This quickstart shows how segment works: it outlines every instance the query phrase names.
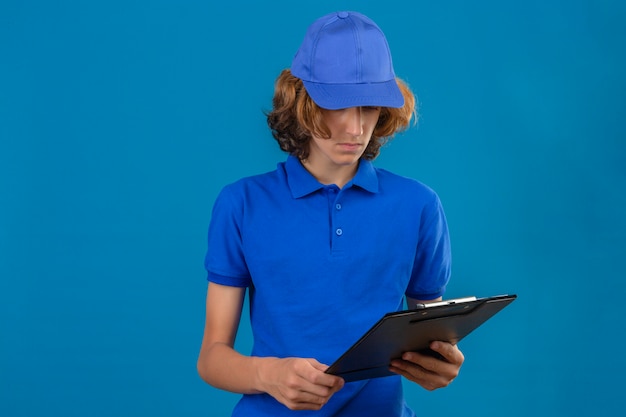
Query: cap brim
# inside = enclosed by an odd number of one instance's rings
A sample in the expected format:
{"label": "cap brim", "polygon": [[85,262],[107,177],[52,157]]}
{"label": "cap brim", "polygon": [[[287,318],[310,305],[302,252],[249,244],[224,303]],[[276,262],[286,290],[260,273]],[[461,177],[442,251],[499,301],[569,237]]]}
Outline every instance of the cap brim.
{"label": "cap brim", "polygon": [[312,82],[303,80],[304,85],[309,95],[318,106],[325,109],[334,110],[352,107],[371,106],[398,108],[404,106],[404,98],[399,88],[395,79],[379,83],[345,84],[325,84]]}

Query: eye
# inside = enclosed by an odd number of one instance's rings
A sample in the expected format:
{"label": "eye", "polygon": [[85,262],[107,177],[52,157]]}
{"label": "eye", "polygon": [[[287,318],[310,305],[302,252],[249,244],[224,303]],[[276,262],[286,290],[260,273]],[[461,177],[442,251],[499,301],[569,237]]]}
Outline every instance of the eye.
{"label": "eye", "polygon": [[379,106],[364,106],[361,108],[365,111],[378,111],[382,108]]}

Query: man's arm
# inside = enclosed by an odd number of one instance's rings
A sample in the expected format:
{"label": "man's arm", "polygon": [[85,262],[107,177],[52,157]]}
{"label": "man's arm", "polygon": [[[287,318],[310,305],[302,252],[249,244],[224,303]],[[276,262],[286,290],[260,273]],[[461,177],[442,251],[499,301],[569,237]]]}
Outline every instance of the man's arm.
{"label": "man's arm", "polygon": [[[431,342],[430,348],[442,356],[444,360],[428,355],[422,354],[415,352],[406,352],[401,359],[393,361],[389,369],[418,384],[424,388],[431,391],[440,388],[448,386],[458,375],[461,366],[464,360],[464,356],[457,346],[446,342],[438,341]],[[442,297],[432,300],[418,300],[407,297],[407,304],[410,309],[415,308],[416,304],[425,304],[431,302],[441,301]]]}
{"label": "man's arm", "polygon": [[203,339],[197,364],[198,373],[207,383],[221,389],[246,394],[268,393],[290,409],[320,409],[336,391],[344,385],[341,378],[323,373],[327,367],[314,359],[290,358],[285,359],[252,357],[239,354],[233,349],[236,333],[239,325],[245,293],[245,288],[232,287],[209,283],[206,301],[206,319]]}

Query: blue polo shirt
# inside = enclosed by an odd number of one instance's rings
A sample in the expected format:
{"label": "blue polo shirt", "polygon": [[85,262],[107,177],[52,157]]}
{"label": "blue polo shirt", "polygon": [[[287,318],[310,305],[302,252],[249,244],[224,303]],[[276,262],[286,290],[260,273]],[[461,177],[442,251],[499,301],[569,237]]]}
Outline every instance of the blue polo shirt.
{"label": "blue polo shirt", "polygon": [[[214,205],[208,236],[208,250],[205,261],[209,281],[224,285],[249,288],[251,325],[254,340],[252,356],[311,357],[329,365],[385,313],[402,309],[404,296],[425,300],[437,298],[443,294],[450,275],[450,244],[445,216],[439,199],[435,192],[420,182],[374,167],[370,162],[361,160],[355,177],[341,189],[334,185],[322,185],[303,167],[297,158],[290,156],[275,171],[242,179],[223,188]],[[400,377],[393,376],[346,384],[316,416],[413,416],[404,402]],[[295,414],[267,394],[243,395],[232,416],[291,416]],[[297,412],[298,416],[308,416],[308,412]]]}

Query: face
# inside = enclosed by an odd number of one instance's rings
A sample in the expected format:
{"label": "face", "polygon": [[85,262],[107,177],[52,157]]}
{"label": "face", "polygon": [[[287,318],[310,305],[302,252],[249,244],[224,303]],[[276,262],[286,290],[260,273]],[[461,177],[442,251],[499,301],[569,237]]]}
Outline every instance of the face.
{"label": "face", "polygon": [[335,169],[341,167],[355,167],[359,159],[363,154],[370,140],[381,111],[380,107],[353,107],[345,109],[333,110],[322,109],[322,120],[330,131],[330,138],[326,139],[314,136],[310,142],[308,163],[315,165],[319,168]]}

